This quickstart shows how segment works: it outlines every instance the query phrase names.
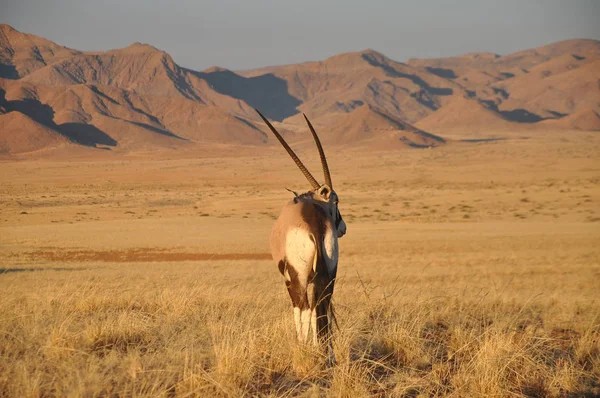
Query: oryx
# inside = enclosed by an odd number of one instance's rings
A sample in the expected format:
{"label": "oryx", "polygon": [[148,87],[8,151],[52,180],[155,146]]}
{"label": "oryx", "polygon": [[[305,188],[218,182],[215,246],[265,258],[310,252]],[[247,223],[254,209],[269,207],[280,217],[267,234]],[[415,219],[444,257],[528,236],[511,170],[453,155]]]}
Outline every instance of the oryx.
{"label": "oryx", "polygon": [[333,189],[331,178],[323,148],[317,135],[308,118],[304,115],[319,152],[326,184],[319,184],[269,121],[257,110],[260,116],[294,161],[312,186],[312,190],[299,195],[294,192],[295,197],[285,204],[272,229],[270,240],[270,245],[272,256],[284,278],[292,302],[294,319],[298,340],[306,343],[312,338],[313,344],[329,343],[334,315],[331,303],[338,263],[338,241],[346,232],[346,225],[342,218],[338,208],[338,196]]}

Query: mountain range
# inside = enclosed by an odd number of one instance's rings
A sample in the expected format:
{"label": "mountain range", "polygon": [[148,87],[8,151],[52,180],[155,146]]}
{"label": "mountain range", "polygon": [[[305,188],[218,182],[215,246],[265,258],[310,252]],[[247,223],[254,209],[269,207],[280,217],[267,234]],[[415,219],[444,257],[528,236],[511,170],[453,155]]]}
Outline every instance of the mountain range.
{"label": "mountain range", "polygon": [[65,47],[38,36],[20,32],[8,25],[0,25],[0,154],[47,153],[85,148],[120,152],[153,151],[165,149],[192,150],[200,146],[220,145],[249,146],[264,145],[274,141],[253,108],[260,109],[290,142],[302,143],[310,140],[302,115],[307,114],[327,145],[392,148],[439,146],[456,137],[475,137],[482,133],[532,130],[542,134],[546,130],[600,130],[600,41],[586,39],[568,40],[503,56],[491,53],[472,53],[449,58],[419,59],[397,62],[374,50],[340,54],[321,61],[241,71],[233,71],[218,67],[196,71],[179,66],[170,55],[148,44],[136,43],[124,48],[102,52],[85,52]]}

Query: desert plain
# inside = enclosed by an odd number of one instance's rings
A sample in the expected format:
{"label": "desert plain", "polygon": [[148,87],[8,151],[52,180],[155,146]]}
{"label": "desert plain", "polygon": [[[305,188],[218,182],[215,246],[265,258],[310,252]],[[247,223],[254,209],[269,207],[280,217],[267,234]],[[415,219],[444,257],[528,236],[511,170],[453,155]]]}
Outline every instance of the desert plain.
{"label": "desert plain", "polygon": [[[0,164],[0,395],[17,397],[52,396],[456,396],[597,396],[600,392],[600,169],[600,134],[580,131],[503,132],[490,139],[465,141],[451,136],[446,146],[420,149],[372,150],[350,147],[326,151],[348,232],[340,241],[340,262],[334,300],[338,324],[334,336],[335,365],[328,365],[320,351],[296,344],[290,303],[285,286],[269,254],[268,239],[272,223],[292,190],[303,191],[310,187],[280,146],[213,147],[207,152],[116,155],[97,149],[94,156],[11,159]],[[321,175],[315,148],[300,144],[297,152],[319,180]]]}

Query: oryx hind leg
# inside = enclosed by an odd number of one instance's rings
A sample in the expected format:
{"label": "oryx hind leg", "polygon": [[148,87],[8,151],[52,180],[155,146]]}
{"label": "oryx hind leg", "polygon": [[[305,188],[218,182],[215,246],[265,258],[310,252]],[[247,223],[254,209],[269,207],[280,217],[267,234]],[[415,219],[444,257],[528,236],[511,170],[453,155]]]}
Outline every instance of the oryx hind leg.
{"label": "oryx hind leg", "polygon": [[332,325],[334,316],[331,302],[335,280],[330,279],[323,267],[319,267],[321,274],[316,273],[315,284],[317,291],[317,301],[315,309],[316,315],[316,331],[320,342],[324,344],[331,344]]}
{"label": "oryx hind leg", "polygon": [[292,302],[294,323],[295,325],[297,337],[300,342],[307,342],[309,337],[310,323],[310,307],[307,295],[307,289],[306,284],[300,279],[297,270],[290,264],[284,261],[283,266],[283,272],[287,289]]}

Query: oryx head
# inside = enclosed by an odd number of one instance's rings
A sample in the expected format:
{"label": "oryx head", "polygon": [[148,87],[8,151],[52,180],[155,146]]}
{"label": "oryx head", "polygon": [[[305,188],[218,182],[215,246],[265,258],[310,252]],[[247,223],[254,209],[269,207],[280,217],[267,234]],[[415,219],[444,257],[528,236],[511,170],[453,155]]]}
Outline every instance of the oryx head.
{"label": "oryx head", "polygon": [[321,143],[317,134],[307,117],[303,114],[306,121],[311,132],[318,149],[324,174],[325,184],[321,184],[315,179],[282,137],[272,125],[259,111],[255,109],[260,116],[294,161],[312,186],[312,190],[300,196],[309,196],[324,209],[337,231],[337,236],[342,237],[346,232],[346,225],[342,218],[338,207],[339,197],[333,189],[331,178],[326,159]]}

